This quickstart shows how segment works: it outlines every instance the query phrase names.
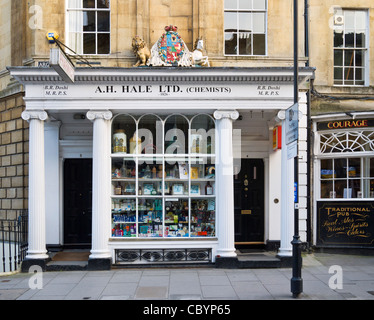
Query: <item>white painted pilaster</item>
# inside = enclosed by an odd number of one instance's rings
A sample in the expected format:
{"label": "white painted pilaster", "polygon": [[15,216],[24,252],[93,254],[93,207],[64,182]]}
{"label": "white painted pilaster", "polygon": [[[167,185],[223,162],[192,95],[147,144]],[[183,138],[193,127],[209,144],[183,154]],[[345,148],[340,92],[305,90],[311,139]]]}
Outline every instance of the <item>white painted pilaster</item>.
{"label": "white painted pilaster", "polygon": [[48,258],[46,247],[46,228],[45,205],[45,170],[44,147],[44,121],[48,118],[48,114],[44,111],[38,110],[33,111],[24,111],[21,116],[25,120],[29,122],[29,195],[28,199],[29,221],[28,249],[26,259],[38,259],[43,260]]}
{"label": "white painted pilaster", "polygon": [[93,121],[93,157],[92,196],[92,245],[90,259],[106,259],[112,257],[108,246],[108,240],[110,233],[110,214],[111,210],[110,197],[110,143],[110,120],[113,114],[109,111],[106,110],[102,111],[87,111],[87,119]]}
{"label": "white painted pilaster", "polygon": [[233,147],[232,134],[233,126],[232,122],[239,117],[239,113],[234,110],[218,110],[214,112],[214,118],[216,118],[218,139],[216,146],[216,171],[217,201],[216,205],[218,225],[218,241],[217,256],[224,257],[236,257],[234,241],[235,234],[234,231],[234,192],[233,169]]}
{"label": "white painted pilaster", "polygon": [[293,238],[293,223],[294,211],[293,202],[294,168],[294,162],[293,158],[288,160],[287,156],[286,133],[285,114],[283,110],[278,113],[278,118],[282,120],[282,143],[281,166],[281,216],[280,233],[281,237],[280,246],[278,253],[279,256],[283,257],[287,257],[292,256],[292,247],[291,242]]}

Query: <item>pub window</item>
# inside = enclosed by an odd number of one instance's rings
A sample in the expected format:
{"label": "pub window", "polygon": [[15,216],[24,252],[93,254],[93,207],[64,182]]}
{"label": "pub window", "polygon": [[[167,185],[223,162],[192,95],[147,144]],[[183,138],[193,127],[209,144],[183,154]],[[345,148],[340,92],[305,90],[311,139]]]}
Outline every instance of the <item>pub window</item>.
{"label": "pub window", "polygon": [[374,159],[373,155],[374,147],[374,131],[346,131],[321,133],[320,138],[320,177],[320,198],[341,199],[345,199],[374,198]]}
{"label": "pub window", "polygon": [[67,11],[68,47],[78,54],[86,54],[93,55],[110,53],[110,0],[67,0]]}
{"label": "pub window", "polygon": [[340,9],[335,12],[334,19],[334,85],[352,86],[356,85],[360,86],[364,86],[366,83],[368,68],[367,60],[369,35],[367,26],[368,22],[368,12],[365,10],[344,10]]}
{"label": "pub window", "polygon": [[225,55],[244,56],[266,55],[267,31],[267,0],[224,0],[224,37],[225,41],[224,50]]}

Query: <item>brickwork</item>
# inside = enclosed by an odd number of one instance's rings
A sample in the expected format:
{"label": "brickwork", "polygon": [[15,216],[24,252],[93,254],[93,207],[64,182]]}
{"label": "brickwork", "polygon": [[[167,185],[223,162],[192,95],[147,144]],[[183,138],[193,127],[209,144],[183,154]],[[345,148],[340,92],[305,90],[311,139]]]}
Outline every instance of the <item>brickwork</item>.
{"label": "brickwork", "polygon": [[28,122],[21,120],[21,114],[24,109],[23,94],[20,93],[0,99],[0,218],[14,219],[18,210],[27,208],[28,164]]}

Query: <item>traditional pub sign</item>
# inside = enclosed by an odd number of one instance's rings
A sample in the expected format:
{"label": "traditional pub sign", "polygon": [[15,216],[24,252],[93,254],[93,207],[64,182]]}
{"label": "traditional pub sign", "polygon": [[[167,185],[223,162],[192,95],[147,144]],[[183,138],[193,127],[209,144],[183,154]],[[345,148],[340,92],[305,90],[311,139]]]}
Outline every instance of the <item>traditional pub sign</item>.
{"label": "traditional pub sign", "polygon": [[329,247],[344,247],[374,247],[374,203],[371,201],[362,202],[352,201],[343,201],[339,202],[333,201],[324,201],[322,202],[317,202],[317,245]]}

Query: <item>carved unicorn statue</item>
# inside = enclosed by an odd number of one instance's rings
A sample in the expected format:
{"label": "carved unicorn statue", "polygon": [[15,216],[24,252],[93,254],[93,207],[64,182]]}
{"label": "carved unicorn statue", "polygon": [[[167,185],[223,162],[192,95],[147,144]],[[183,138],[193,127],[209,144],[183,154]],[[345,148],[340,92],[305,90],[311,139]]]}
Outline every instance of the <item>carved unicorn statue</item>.
{"label": "carved unicorn statue", "polygon": [[204,43],[202,39],[198,38],[199,39],[196,39],[194,46],[194,51],[193,51],[191,56],[192,60],[192,65],[203,66],[211,67],[210,66],[208,56],[204,56],[203,53],[203,51]]}

